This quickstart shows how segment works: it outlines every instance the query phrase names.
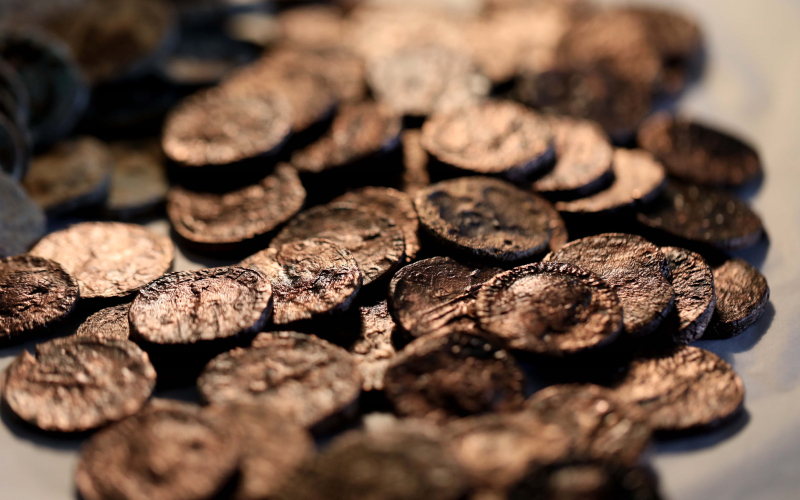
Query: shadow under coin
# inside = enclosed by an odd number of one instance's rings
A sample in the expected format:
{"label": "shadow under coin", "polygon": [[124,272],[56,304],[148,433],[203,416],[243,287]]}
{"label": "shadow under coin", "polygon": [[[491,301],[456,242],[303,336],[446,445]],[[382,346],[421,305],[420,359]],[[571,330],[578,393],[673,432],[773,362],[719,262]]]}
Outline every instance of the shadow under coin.
{"label": "shadow under coin", "polygon": [[654,450],[656,454],[674,454],[700,450],[714,446],[732,437],[742,431],[750,422],[751,418],[748,410],[744,407],[734,415],[724,420],[719,424],[711,429],[703,428],[678,434],[657,434],[654,443]]}
{"label": "shadow under coin", "polygon": [[775,310],[772,302],[769,302],[766,307],[761,317],[751,326],[741,334],[735,337],[729,339],[713,340],[700,340],[692,345],[702,348],[712,352],[716,354],[735,367],[732,357],[733,353],[739,353],[747,351],[753,348],[759,342],[769,329],[775,316]]}

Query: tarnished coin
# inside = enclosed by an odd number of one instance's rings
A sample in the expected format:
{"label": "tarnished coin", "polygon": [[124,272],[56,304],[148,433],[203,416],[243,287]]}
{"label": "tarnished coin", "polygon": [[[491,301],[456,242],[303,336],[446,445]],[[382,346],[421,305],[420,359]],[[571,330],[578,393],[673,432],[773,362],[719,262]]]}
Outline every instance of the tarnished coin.
{"label": "tarnished coin", "polygon": [[661,112],[648,119],[641,127],[638,133],[638,142],[640,147],[650,152],[664,164],[669,174],[693,183],[711,186],[740,186],[759,177],[762,171],[761,162],[755,150],[737,138],[702,124]]}
{"label": "tarnished coin", "polygon": [[28,133],[23,127],[10,118],[0,113],[0,172],[10,176],[15,179],[19,179],[23,178],[27,171],[30,157],[30,147]]}
{"label": "tarnished coin", "polygon": [[121,297],[129,295],[165,273],[171,268],[174,257],[174,246],[169,239],[139,225],[109,222],[89,222],[73,225],[67,229],[50,234],[44,238],[31,250],[31,254],[49,259],[59,263],[76,278],[80,286],[82,299]]}
{"label": "tarnished coin", "polygon": [[225,421],[203,412],[197,405],[164,401],[150,404],[139,413],[94,435],[83,447],[77,467],[75,480],[78,491],[85,500],[101,500],[112,498],[123,500],[197,500],[212,497],[225,486],[235,473],[240,452],[235,445],[234,430],[227,427]]}
{"label": "tarnished coin", "polygon": [[76,333],[77,336],[98,338],[116,340],[128,340],[130,335],[129,313],[131,304],[128,303],[118,305],[102,309],[88,317],[85,322],[81,324]]}
{"label": "tarnished coin", "polygon": [[657,201],[637,215],[638,221],[646,226],[683,241],[696,242],[722,250],[732,250],[746,248],[759,242],[764,236],[764,228],[760,217],[751,210],[747,204],[732,194],[691,185],[670,182]]}
{"label": "tarnished coin", "polygon": [[489,100],[481,103],[474,103],[457,109],[434,113],[422,126],[422,146],[437,160],[447,165],[470,173],[488,175],[501,175],[513,180],[520,181],[549,164],[555,157],[553,133],[547,120],[524,106],[510,101]]}
{"label": "tarnished coin", "polygon": [[665,186],[666,174],[664,169],[650,154],[640,150],[616,149],[613,156],[613,166],[614,180],[608,188],[589,196],[571,201],[561,201],[556,203],[556,208],[561,212],[577,214],[610,214],[620,210],[632,208],[639,204],[647,203],[655,199]]}
{"label": "tarnished coin", "polygon": [[108,196],[113,168],[113,158],[107,146],[90,136],[59,143],[47,152],[33,159],[28,174],[22,183],[30,195],[47,213],[56,215],[88,206],[102,204]]}
{"label": "tarnished coin", "polygon": [[662,352],[642,354],[632,360],[626,377],[612,387],[616,398],[630,404],[638,405],[645,413],[649,424],[655,431],[682,431],[694,428],[711,426],[731,416],[741,408],[744,396],[744,388],[742,380],[729,364],[711,352],[691,346],[679,346]]}
{"label": "tarnished coin", "polygon": [[428,171],[429,156],[421,144],[421,131],[412,129],[403,131],[401,137],[403,148],[403,158],[402,191],[413,196],[418,190],[427,186],[430,184],[430,175]]}
{"label": "tarnished coin", "polygon": [[658,247],[637,235],[611,233],[588,237],[568,243],[560,250],[545,257],[545,261],[570,263],[594,273],[615,291],[622,306],[625,332],[632,336],[644,336],[656,330],[664,318],[674,307],[675,294],[669,280],[670,273],[668,260]]}
{"label": "tarnished coin", "polygon": [[182,237],[190,242],[209,248],[217,247],[223,249],[271,233],[298,213],[305,202],[306,192],[294,168],[284,164],[279,164],[271,175],[267,176],[258,183],[238,190],[222,194],[193,192],[180,187],[172,187],[168,197],[167,214],[174,229]]}
{"label": "tarnished coin", "polygon": [[420,337],[436,331],[465,317],[475,317],[475,305],[479,291],[484,284],[496,276],[501,270],[494,268],[482,268],[464,265],[447,257],[433,257],[406,266],[394,275],[389,286],[388,298],[392,313],[401,328],[414,337]]}
{"label": "tarnished coin", "polygon": [[272,312],[272,288],[268,280],[257,272],[248,269],[233,267],[222,267],[197,271],[187,271],[168,274],[151,282],[141,290],[131,306],[129,317],[132,336],[154,344],[192,344],[198,342],[231,337],[240,333],[260,331]]}
{"label": "tarnished coin", "polygon": [[766,279],[757,269],[740,259],[731,259],[713,270],[713,274],[717,297],[715,313],[707,334],[711,338],[728,338],[741,334],[750,326],[755,323],[765,310],[770,296],[770,292]]}
{"label": "tarnished coin", "polygon": [[153,141],[134,143],[115,143],[110,146],[113,159],[113,171],[109,195],[106,205],[106,209],[110,214],[123,219],[128,219],[147,213],[165,201],[169,185],[166,172],[164,155],[159,144]]}
{"label": "tarnished coin", "polygon": [[676,247],[665,247],[660,250],[668,258],[670,269],[671,283],[675,292],[675,309],[673,315],[677,317],[677,322],[671,326],[676,329],[672,332],[673,338],[676,342],[688,344],[700,339],[703,335],[710,322],[716,306],[715,280],[710,267],[700,255],[685,249]]}
{"label": "tarnished coin", "polygon": [[623,311],[620,302],[612,288],[593,273],[572,265],[555,262],[548,262],[521,266],[498,275],[479,290],[475,310],[481,328],[500,337],[508,348],[544,354],[562,355],[608,344],[618,337],[623,327]]}
{"label": "tarnished coin", "polygon": [[510,354],[485,338],[461,332],[456,328],[420,338],[408,345],[392,363],[386,373],[383,390],[398,414],[405,417],[422,418],[437,423],[442,423],[467,416],[498,412],[512,412],[520,409],[524,400],[524,375]]}
{"label": "tarnished coin", "polygon": [[29,255],[20,255],[0,260],[0,341],[13,340],[21,336],[49,326],[65,318],[72,312],[79,297],[79,283],[57,263],[46,259]]}
{"label": "tarnished coin", "polygon": [[260,333],[249,348],[237,348],[214,358],[206,367],[196,383],[204,401],[214,404],[237,403],[265,405],[303,426],[310,427],[347,409],[355,402],[361,391],[362,382],[360,373],[352,356],[343,349],[316,337],[293,332]]}
{"label": "tarnished coin", "polygon": [[327,239],[345,248],[353,255],[363,275],[363,285],[367,285],[389,274],[403,262],[405,255],[405,245],[402,231],[396,223],[378,214],[370,212],[355,205],[346,203],[336,203],[316,207],[301,213],[291,221],[287,225],[272,241],[270,247],[276,249],[287,242],[316,238]]}
{"label": "tarnished coin", "polygon": [[44,430],[70,432],[93,429],[136,413],[148,399],[155,386],[156,373],[146,353],[131,341],[80,337],[71,337],[50,341],[36,346],[35,356],[24,350],[5,371],[2,384],[3,397],[13,411],[24,420]]}
{"label": "tarnished coin", "polygon": [[422,228],[443,243],[465,252],[497,262],[517,262],[545,252],[551,239],[554,227],[564,224],[549,202],[501,180],[484,177],[466,177],[440,182],[419,191],[414,199]]}
{"label": "tarnished coin", "polygon": [[311,239],[287,243],[277,249],[268,248],[242,261],[239,265],[259,272],[271,282],[274,302],[272,322],[277,325],[283,325],[321,315],[347,310],[361,287],[362,274],[352,254],[343,247],[325,239]]}
{"label": "tarnished coin", "polygon": [[4,173],[0,171],[0,258],[25,253],[30,247],[34,243],[46,233],[46,216],[40,207],[32,201],[19,183]]}
{"label": "tarnished coin", "polygon": [[376,304],[360,306],[359,311],[360,332],[358,338],[348,349],[353,356],[362,376],[363,381],[362,385],[363,391],[382,390],[383,386],[385,373],[390,363],[397,355],[392,338],[396,325],[389,312],[387,302],[384,300]]}
{"label": "tarnished coin", "polygon": [[340,9],[333,5],[315,4],[309,4],[283,11],[277,17],[277,21],[280,32],[280,37],[288,44],[310,49],[324,49],[329,47],[342,45],[344,40],[344,33],[346,25]]}

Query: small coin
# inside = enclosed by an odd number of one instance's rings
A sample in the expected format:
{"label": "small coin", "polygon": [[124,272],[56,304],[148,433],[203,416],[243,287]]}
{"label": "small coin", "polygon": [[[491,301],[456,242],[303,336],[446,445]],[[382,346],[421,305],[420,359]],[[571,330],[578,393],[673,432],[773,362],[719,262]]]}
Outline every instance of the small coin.
{"label": "small coin", "polygon": [[65,432],[86,431],[119,420],[135,413],[145,404],[155,386],[156,373],[146,353],[130,341],[81,337],[70,337],[51,341],[37,345],[35,356],[24,350],[5,371],[2,386],[3,397],[13,411],[24,420],[44,430]]}
{"label": "small coin", "polygon": [[98,338],[116,340],[128,340],[130,335],[129,313],[131,304],[128,303],[118,305],[102,309],[88,317],[85,322],[81,324],[76,333],[77,336]]}
{"label": "small coin", "polygon": [[750,326],[755,323],[765,310],[770,296],[770,292],[766,279],[757,269],[740,259],[731,259],[713,270],[713,274],[717,297],[716,307],[711,325],[706,336],[713,338],[729,338],[741,334]]}
{"label": "small coin", "polygon": [[324,239],[310,239],[288,243],[277,248],[268,248],[242,261],[239,265],[259,272],[271,282],[274,302],[272,320],[273,324],[282,325],[348,309],[361,287],[362,274],[353,255],[343,247]]}
{"label": "small coin", "polygon": [[358,367],[361,372],[363,381],[362,387],[364,391],[382,390],[386,370],[391,362],[397,355],[392,339],[396,325],[389,312],[387,302],[384,300],[375,304],[359,307],[360,332],[358,338],[348,349],[353,356]]}
{"label": "small coin", "polygon": [[260,236],[271,233],[298,213],[305,202],[306,193],[295,170],[288,165],[279,164],[272,173],[257,184],[223,194],[193,192],[178,186],[171,188],[168,198],[167,214],[173,227],[180,236],[191,242],[208,247],[224,247],[239,244]]}
{"label": "small coin", "polygon": [[19,183],[4,173],[0,171],[0,258],[21,254],[27,251],[31,245],[44,235],[46,230],[46,217],[41,208],[29,198],[27,194]]}
{"label": "small coin", "polygon": [[45,328],[65,318],[72,312],[79,297],[79,283],[57,263],[46,259],[29,255],[20,255],[0,260],[0,336],[0,341],[12,339]]}
{"label": "small coin", "polygon": [[353,255],[363,275],[363,285],[367,285],[387,275],[396,269],[404,259],[405,244],[401,228],[391,220],[378,214],[369,212],[353,204],[337,203],[316,207],[301,213],[291,221],[286,226],[272,241],[270,248],[278,248],[287,242],[316,238],[326,239],[345,248]]}
{"label": "small coin", "polygon": [[526,192],[504,181],[485,177],[466,177],[440,182],[419,191],[414,199],[422,228],[444,244],[486,259],[499,262],[516,262],[533,257],[546,251],[555,227],[564,224],[549,202],[531,193]]}
{"label": "small coin", "polygon": [[106,205],[106,210],[114,216],[125,219],[129,219],[148,212],[163,203],[166,197],[169,186],[166,172],[164,155],[159,144],[153,141],[134,143],[116,143],[111,145],[111,152],[113,159],[113,171],[109,195]]}
{"label": "small coin", "polygon": [[31,250],[31,254],[49,259],[59,263],[78,280],[82,299],[122,297],[132,294],[151,281],[161,276],[171,268],[174,257],[174,248],[170,239],[138,225],[110,222],[89,222],[73,225],[67,229],[50,234],[44,238]]}
{"label": "small coin", "polygon": [[669,280],[670,272],[668,259],[655,245],[636,235],[612,233],[588,237],[568,243],[560,250],[545,257],[545,261],[570,263],[594,273],[608,284],[616,293],[622,306],[625,332],[634,337],[647,335],[655,331],[665,317],[674,307],[675,294]]}
{"label": "small coin", "polygon": [[521,266],[498,275],[479,290],[475,307],[478,320],[482,329],[498,336],[509,348],[544,354],[562,355],[608,344],[618,337],[623,327],[623,309],[614,290],[593,273],[572,265],[554,262]]}
{"label": "small coin", "polygon": [[303,426],[310,427],[345,410],[355,402],[361,391],[362,382],[360,373],[352,356],[343,349],[316,337],[293,332],[260,333],[249,348],[237,348],[216,357],[207,365],[197,382],[202,399],[211,404],[240,403],[265,405]]}
{"label": "small coin", "polygon": [[139,413],[94,435],[83,447],[77,468],[75,480],[78,491],[85,500],[101,500],[111,498],[123,500],[152,500],[212,498],[232,477],[236,470],[239,452],[234,443],[234,430],[226,427],[221,419],[204,413],[198,406],[182,403],[164,401],[150,404]]}
{"label": "small coin", "polygon": [[12,119],[0,113],[0,172],[10,176],[15,179],[20,179],[24,177],[28,169],[30,153],[30,143],[27,130]]}
{"label": "small coin", "polygon": [[657,197],[664,187],[666,179],[665,169],[649,153],[639,150],[616,149],[613,158],[613,166],[614,180],[608,188],[589,196],[571,201],[561,201],[556,203],[556,208],[561,212],[577,214],[611,214],[620,210],[629,209],[637,205],[649,203]]}
{"label": "small coin", "polygon": [[332,5],[313,4],[304,5],[281,12],[277,17],[277,21],[281,39],[288,44],[310,49],[323,49],[334,46],[339,46],[343,44],[346,24],[340,9]]}
{"label": "small coin", "polygon": [[675,311],[678,321],[672,334],[675,341],[681,343],[690,343],[700,339],[703,335],[711,320],[716,306],[715,280],[710,267],[700,255],[685,249],[676,247],[665,247],[660,249],[669,261],[671,281],[675,294]]}
{"label": "small coin", "polygon": [[430,175],[428,171],[429,156],[421,144],[421,132],[418,130],[404,130],[401,137],[403,149],[403,160],[402,191],[413,196],[418,190],[430,185]]}
{"label": "small coin", "polygon": [[389,302],[393,315],[400,327],[414,337],[420,337],[437,331],[464,318],[475,318],[475,306],[479,289],[501,271],[495,268],[483,268],[464,265],[447,257],[433,257],[406,266],[394,275],[389,286]]}
{"label": "small coin", "polygon": [[665,166],[669,174],[693,183],[711,186],[741,186],[759,177],[763,171],[757,152],[738,138],[699,123],[661,113],[649,118],[641,127],[638,134],[638,142],[641,147],[656,156]]}

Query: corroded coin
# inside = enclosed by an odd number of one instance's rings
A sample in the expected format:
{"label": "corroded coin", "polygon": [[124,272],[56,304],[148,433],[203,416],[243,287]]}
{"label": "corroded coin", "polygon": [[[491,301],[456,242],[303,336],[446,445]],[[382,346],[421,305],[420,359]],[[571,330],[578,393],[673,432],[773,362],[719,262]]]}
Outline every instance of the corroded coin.
{"label": "corroded coin", "polygon": [[171,268],[174,257],[174,247],[169,239],[141,226],[114,222],[89,222],[73,225],[67,229],[50,234],[44,238],[31,250],[31,254],[50,259],[59,263],[76,278],[80,286],[82,299],[121,297],[129,295],[165,273]]}
{"label": "corroded coin", "polygon": [[146,353],[131,341],[80,337],[71,337],[50,341],[36,346],[35,356],[24,350],[8,368],[4,375],[2,386],[3,397],[13,411],[24,420],[44,430],[70,432],[93,429],[136,413],[148,399],[155,386],[156,373]]}
{"label": "corroded coin", "polygon": [[545,261],[570,263],[594,273],[603,280],[616,292],[623,310],[623,320],[626,333],[632,336],[643,336],[654,332],[665,317],[673,308],[675,295],[669,280],[670,273],[668,260],[658,247],[637,235],[610,233],[585,238],[568,243],[560,250],[545,257]]}
{"label": "corroded coin", "polygon": [[397,355],[392,339],[396,325],[389,312],[387,302],[384,300],[376,304],[359,306],[359,315],[360,329],[358,338],[348,349],[353,356],[358,367],[361,372],[363,381],[362,387],[364,391],[382,390],[386,370],[391,362]]}
{"label": "corroded coin", "polygon": [[401,136],[403,148],[403,160],[402,191],[413,196],[418,190],[427,186],[430,184],[430,175],[428,171],[429,156],[421,144],[421,131],[412,129],[403,131]]}
{"label": "corroded coin", "polygon": [[10,340],[46,327],[66,318],[73,310],[79,297],[79,283],[57,263],[46,259],[29,255],[20,255],[0,260],[0,341]]}
{"label": "corroded coin", "polygon": [[271,282],[274,302],[272,322],[277,325],[283,325],[321,315],[347,310],[361,287],[362,274],[352,254],[343,247],[325,239],[311,239],[286,243],[278,248],[268,248],[242,261],[239,265],[259,272]]}
{"label": "corroded coin", "polygon": [[481,328],[498,336],[509,348],[544,354],[558,355],[575,352],[607,344],[615,340],[623,329],[623,311],[620,302],[612,288],[593,273],[572,265],[555,262],[548,262],[521,266],[498,275],[479,290],[475,310]]}
{"label": "corroded coin", "polygon": [[757,269],[740,259],[731,259],[713,270],[713,274],[717,297],[716,307],[712,323],[708,331],[708,336],[712,338],[728,338],[741,334],[750,326],[755,323],[765,310],[769,300],[770,292],[766,279]]}
{"label": "corroded coin", "polygon": [[111,214],[119,218],[128,219],[149,212],[165,201],[169,187],[165,165],[165,159],[159,143],[153,141],[135,143],[115,143],[110,146],[113,159],[113,171],[108,200],[106,202],[106,210]]}
{"label": "corroded coin", "polygon": [[40,207],[32,201],[19,183],[4,173],[0,171],[0,258],[21,254],[27,251],[31,245],[44,235],[46,230],[46,216]]}
{"label": "corroded coin", "polygon": [[128,340],[130,335],[129,312],[131,303],[125,303],[118,305],[102,309],[88,317],[85,322],[81,324],[76,333],[77,336],[117,340]]}
{"label": "corroded coin", "polygon": [[400,265],[405,256],[405,245],[402,231],[398,225],[391,220],[349,203],[334,203],[313,208],[302,213],[293,219],[272,241],[270,248],[278,248],[287,242],[316,238],[327,239],[346,248],[354,257],[363,275],[363,285],[367,285],[389,274]]}
{"label": "corroded coin", "polygon": [[675,310],[673,315],[677,316],[677,322],[671,326],[676,329],[671,333],[676,342],[688,344],[701,338],[710,322],[716,306],[715,280],[710,267],[700,255],[685,249],[676,247],[665,247],[660,249],[668,259],[670,268],[671,283],[675,292]]}
{"label": "corroded coin", "polygon": [[310,427],[345,410],[355,402],[361,391],[362,382],[360,373],[352,356],[343,349],[316,337],[293,332],[260,333],[249,348],[237,348],[214,358],[206,367],[197,382],[200,393],[204,401],[214,404],[234,403],[263,404],[303,426]]}

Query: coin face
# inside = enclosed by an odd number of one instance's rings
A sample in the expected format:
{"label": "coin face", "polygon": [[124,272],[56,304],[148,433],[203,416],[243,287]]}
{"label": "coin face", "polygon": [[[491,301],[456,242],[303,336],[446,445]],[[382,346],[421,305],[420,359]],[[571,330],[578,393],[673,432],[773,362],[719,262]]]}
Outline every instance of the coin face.
{"label": "coin face", "polygon": [[76,333],[77,336],[117,340],[128,340],[130,335],[129,315],[130,303],[126,303],[102,309],[88,317],[85,322],[81,324]]}
{"label": "coin face", "polygon": [[0,173],[0,258],[21,254],[27,251],[31,245],[44,235],[46,230],[46,217],[42,210],[27,194],[19,183],[4,173]]}
{"label": "coin face", "polygon": [[24,350],[8,368],[4,375],[2,387],[3,398],[15,413],[24,420],[44,430],[70,432],[92,429],[136,413],[146,402],[155,386],[156,373],[146,353],[130,341],[80,337],[70,337],[51,341],[37,345],[35,356]]}
{"label": "coin face", "polygon": [[741,334],[762,315],[769,301],[770,292],[766,279],[757,269],[740,259],[730,259],[720,266],[714,269],[713,274],[717,297],[716,308],[709,333],[711,338],[728,338]]}
{"label": "coin face", "polygon": [[111,152],[113,159],[113,171],[108,200],[106,204],[106,211],[125,220],[149,212],[165,201],[169,187],[165,165],[165,159],[159,144],[154,141],[146,142],[128,142],[111,144]]}
{"label": "coin face", "polygon": [[716,307],[715,281],[710,267],[699,254],[677,247],[665,247],[660,249],[669,261],[671,281],[675,294],[675,311],[678,321],[672,334],[675,341],[688,344],[701,338],[709,324]]}
{"label": "coin face", "polygon": [[375,304],[364,305],[358,308],[360,327],[359,335],[355,342],[348,349],[353,356],[362,376],[363,383],[362,387],[364,391],[382,390],[383,386],[385,373],[390,363],[397,355],[392,339],[396,328],[396,324],[389,312],[387,301],[383,300]]}
{"label": "coin face", "polygon": [[169,239],[138,225],[106,222],[88,222],[74,225],[64,230],[49,234],[31,250],[31,254],[50,259],[59,263],[78,280],[83,299],[121,297],[132,294],[151,281],[162,275],[171,268],[174,257],[174,247]]}

